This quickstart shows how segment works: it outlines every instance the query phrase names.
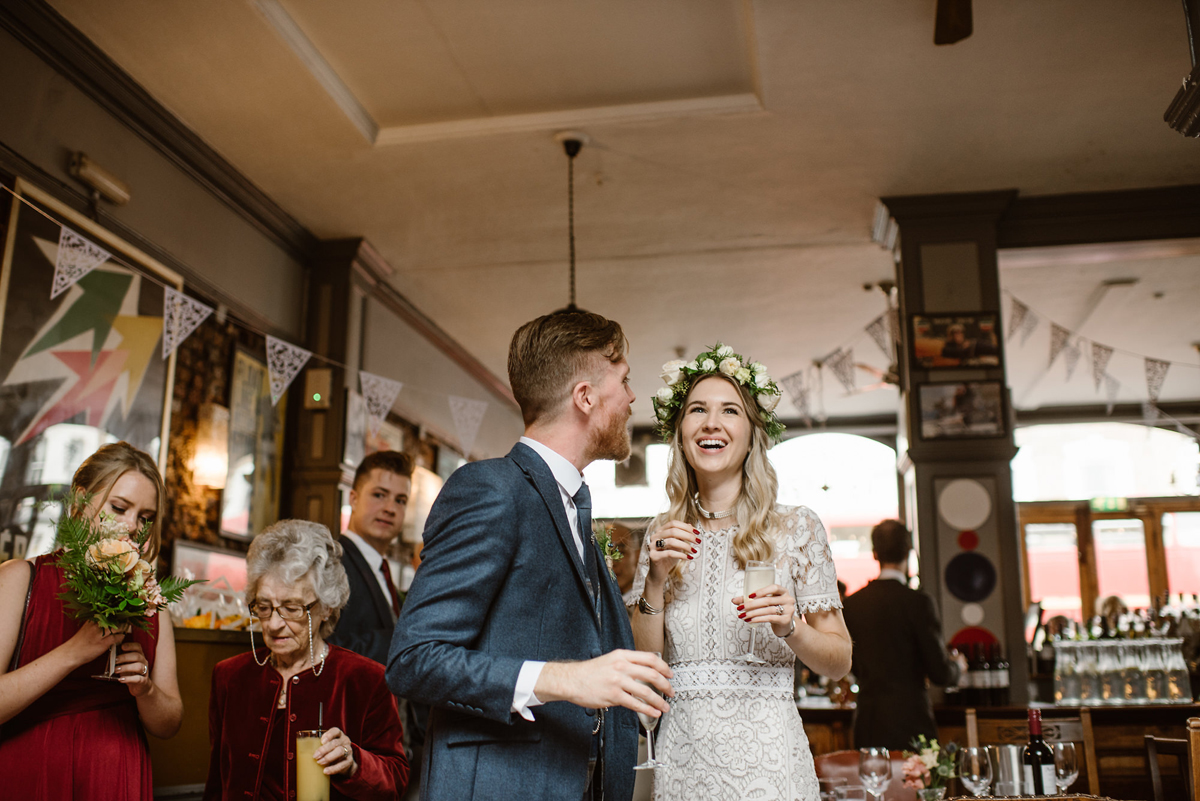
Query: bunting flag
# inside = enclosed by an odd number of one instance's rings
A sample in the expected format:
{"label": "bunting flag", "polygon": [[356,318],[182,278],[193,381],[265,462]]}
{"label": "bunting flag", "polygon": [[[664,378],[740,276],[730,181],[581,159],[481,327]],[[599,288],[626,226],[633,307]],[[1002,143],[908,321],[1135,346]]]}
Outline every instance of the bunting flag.
{"label": "bunting flag", "polygon": [[891,344],[887,330],[887,324],[886,319],[888,315],[885,314],[878,317],[867,326],[866,331],[884,354],[890,359],[892,354]]}
{"label": "bunting flag", "polygon": [[1012,298],[1008,334],[1008,339],[1011,340],[1018,332],[1022,330],[1026,319],[1030,312],[1029,307],[1014,297]]}
{"label": "bunting flag", "polygon": [[893,307],[888,310],[887,318],[888,331],[892,342],[895,346],[899,347],[902,340],[899,314],[899,310]]}
{"label": "bunting flag", "polygon": [[1093,379],[1097,393],[1107,374],[1107,365],[1113,353],[1113,348],[1098,343],[1092,342],[1092,363]]}
{"label": "bunting flag", "polygon": [[791,401],[803,420],[811,427],[810,395],[811,391],[805,371],[801,370],[780,379],[779,383],[788,394]]}
{"label": "bunting flag", "polygon": [[51,293],[52,299],[68,289],[78,281],[110,258],[110,253],[64,225],[61,226]]}
{"label": "bunting flag", "polygon": [[1067,344],[1063,350],[1063,356],[1066,367],[1066,381],[1070,380],[1081,358],[1082,352],[1078,342]]}
{"label": "bunting flag", "polygon": [[1027,307],[1026,312],[1022,321],[1020,333],[1021,337],[1021,345],[1024,346],[1029,338],[1039,325],[1040,319],[1037,313]]}
{"label": "bunting flag", "polygon": [[1151,404],[1157,404],[1161,389],[1170,366],[1170,362],[1146,357],[1144,363],[1147,391]]}
{"label": "bunting flag", "polygon": [[855,390],[853,348],[844,349],[840,348],[825,362],[838,380],[845,388],[848,393]]}
{"label": "bunting flag", "polygon": [[1119,381],[1106,373],[1103,373],[1103,381],[1105,386],[1106,404],[1106,414],[1111,415],[1114,408],[1121,385]]}
{"label": "bunting flag", "polygon": [[451,395],[449,399],[449,405],[463,455],[469,458],[473,446],[483,418],[488,406],[488,402]]}
{"label": "bunting flag", "polygon": [[278,339],[266,334],[268,369],[271,388],[272,405],[275,405],[299,372],[312,356],[312,352]]}
{"label": "bunting flag", "polygon": [[1053,322],[1051,324],[1051,335],[1048,367],[1051,366],[1067,344],[1071,335],[1069,330]]}
{"label": "bunting flag", "polygon": [[164,287],[163,335],[162,340],[162,359],[167,359],[188,336],[215,311],[214,308],[193,299],[170,287]]}
{"label": "bunting flag", "polygon": [[1159,411],[1155,403],[1151,401],[1141,403],[1143,424],[1147,426],[1153,426],[1157,422],[1159,415]]}
{"label": "bunting flag", "polygon": [[371,437],[375,436],[390,410],[403,385],[401,382],[360,370],[360,386],[368,411],[368,421]]}

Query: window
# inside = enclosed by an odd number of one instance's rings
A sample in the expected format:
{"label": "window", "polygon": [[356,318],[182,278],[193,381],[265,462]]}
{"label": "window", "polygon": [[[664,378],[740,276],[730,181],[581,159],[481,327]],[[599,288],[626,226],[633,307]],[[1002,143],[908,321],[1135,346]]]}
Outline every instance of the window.
{"label": "window", "polygon": [[1061,614],[1078,621],[1081,616],[1081,605],[1076,528],[1073,523],[1053,523],[1037,524],[1031,523],[1024,526],[1029,578],[1030,597],[1034,601],[1041,601],[1045,618]]}
{"label": "window", "polygon": [[1130,609],[1150,606],[1150,597],[1143,521],[1136,519],[1097,520],[1092,523],[1098,575],[1098,593],[1101,600],[1110,595],[1118,595]]}
{"label": "window", "polygon": [[1184,593],[1193,594],[1200,593],[1200,512],[1169,512],[1162,515],[1163,542],[1166,560],[1169,590],[1173,593]]}

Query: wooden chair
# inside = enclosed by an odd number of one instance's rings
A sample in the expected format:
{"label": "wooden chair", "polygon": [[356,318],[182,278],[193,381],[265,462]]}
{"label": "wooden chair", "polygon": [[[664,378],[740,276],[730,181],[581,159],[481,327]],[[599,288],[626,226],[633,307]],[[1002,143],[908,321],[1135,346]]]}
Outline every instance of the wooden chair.
{"label": "wooden chair", "polygon": [[1187,724],[1187,739],[1161,738],[1145,734],[1145,743],[1147,764],[1152,784],[1154,801],[1167,801],[1163,785],[1163,778],[1159,756],[1164,755],[1174,756],[1178,759],[1179,774],[1184,786],[1186,797],[1190,801],[1200,801],[1200,718],[1189,718]]}
{"label": "wooden chair", "polygon": [[[1043,737],[1048,744],[1071,742],[1081,744],[1083,753],[1079,754],[1081,775],[1086,777],[1088,793],[1100,796],[1098,764],[1090,710],[1083,708],[1078,717],[1043,717]],[[980,718],[975,708],[967,708],[966,716],[967,745],[973,747],[981,745],[1025,745],[1029,737],[1028,723],[1025,718]]]}
{"label": "wooden chair", "polygon": [[[859,754],[858,750],[842,750],[815,756],[814,763],[818,779],[839,777],[847,779],[849,785],[862,785],[858,774]],[[916,791],[904,786],[902,765],[905,759],[902,751],[890,751],[892,772],[890,782],[883,795],[884,801],[916,801]]]}

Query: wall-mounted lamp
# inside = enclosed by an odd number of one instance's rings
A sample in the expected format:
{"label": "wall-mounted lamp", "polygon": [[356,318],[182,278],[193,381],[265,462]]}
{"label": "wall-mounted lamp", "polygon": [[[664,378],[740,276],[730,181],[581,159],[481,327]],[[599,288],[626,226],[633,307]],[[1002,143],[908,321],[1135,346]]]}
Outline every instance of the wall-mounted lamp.
{"label": "wall-mounted lamp", "polygon": [[85,154],[77,151],[72,153],[69,169],[70,175],[90,187],[93,191],[93,196],[98,195],[116,205],[125,205],[131,198],[131,191],[129,185],[98,165]]}
{"label": "wall-mounted lamp", "polygon": [[194,484],[217,489],[224,489],[228,472],[229,437],[228,432],[230,413],[226,407],[209,403],[201,406],[198,424],[196,443],[192,467]]}

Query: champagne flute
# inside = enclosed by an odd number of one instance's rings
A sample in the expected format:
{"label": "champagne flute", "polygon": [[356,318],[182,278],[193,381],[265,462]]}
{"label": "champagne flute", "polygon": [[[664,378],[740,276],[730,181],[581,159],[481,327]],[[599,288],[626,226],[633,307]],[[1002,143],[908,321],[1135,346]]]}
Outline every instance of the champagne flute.
{"label": "champagne flute", "polygon": [[1058,792],[1062,793],[1078,779],[1079,770],[1074,743],[1068,742],[1054,744],[1055,782]]}
{"label": "champagne flute", "polygon": [[[747,561],[744,573],[744,584],[743,603],[749,600],[749,595],[775,583],[775,567],[770,561]],[[765,664],[765,660],[755,654],[756,631],[760,624],[750,624],[750,639],[748,651],[739,658],[743,661],[758,664]]]}
{"label": "champagne flute", "polygon": [[965,747],[960,750],[959,761],[959,775],[965,788],[975,797],[985,797],[992,782],[992,769],[988,747]]}
{"label": "champagne flute", "polygon": [[[637,714],[640,724],[646,733],[647,755],[647,760],[635,766],[634,770],[652,770],[664,764],[654,758],[653,734],[661,718],[638,712]],[[657,693],[657,689],[646,682],[640,682]],[[661,659],[661,652],[651,652],[656,656]]]}
{"label": "champagne flute", "polygon": [[876,797],[881,797],[890,782],[891,776],[891,759],[889,750],[885,748],[859,748],[859,769],[858,774],[863,786]]}

